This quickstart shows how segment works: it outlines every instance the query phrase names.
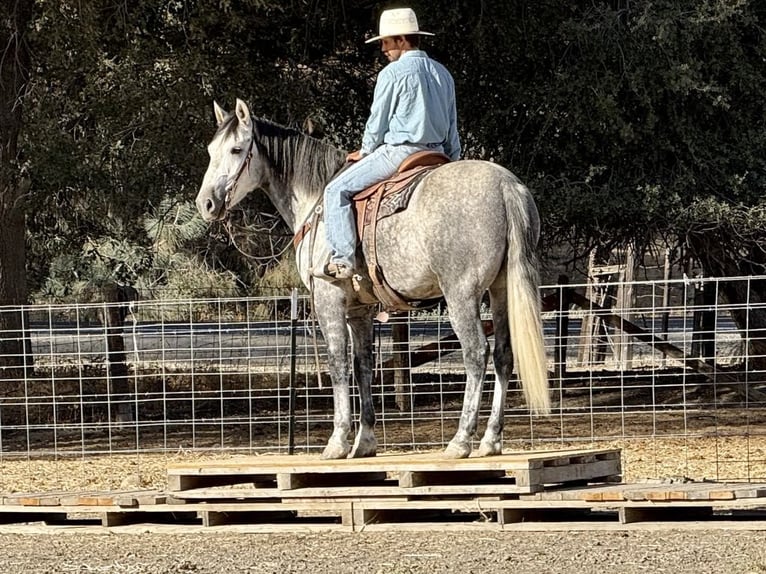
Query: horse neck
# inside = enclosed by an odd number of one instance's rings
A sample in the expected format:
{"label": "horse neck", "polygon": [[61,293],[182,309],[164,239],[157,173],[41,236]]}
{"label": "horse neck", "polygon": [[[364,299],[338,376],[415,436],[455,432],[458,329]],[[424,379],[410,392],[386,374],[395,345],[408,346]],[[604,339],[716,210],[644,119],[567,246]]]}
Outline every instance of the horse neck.
{"label": "horse neck", "polygon": [[256,120],[255,130],[258,135],[259,155],[265,156],[268,164],[267,177],[264,187],[270,199],[288,225],[294,231],[300,226],[322,196],[325,185],[343,164],[345,157],[344,152],[296,130],[282,127],[263,120]]}

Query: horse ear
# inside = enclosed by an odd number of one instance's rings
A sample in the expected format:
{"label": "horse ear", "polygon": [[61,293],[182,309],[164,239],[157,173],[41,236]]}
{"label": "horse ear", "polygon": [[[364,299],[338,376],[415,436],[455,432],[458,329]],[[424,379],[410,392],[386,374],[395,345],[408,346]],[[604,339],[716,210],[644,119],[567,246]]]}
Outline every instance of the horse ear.
{"label": "horse ear", "polygon": [[219,126],[224,123],[228,115],[214,100],[213,105],[214,113],[218,127]]}
{"label": "horse ear", "polygon": [[240,99],[236,99],[236,114],[241,124],[249,126],[251,122],[251,117],[250,112],[246,103]]}
{"label": "horse ear", "polygon": [[317,139],[322,139],[324,136],[324,131],[321,125],[314,119],[310,117],[307,117],[303,124],[303,128],[305,133],[310,136]]}

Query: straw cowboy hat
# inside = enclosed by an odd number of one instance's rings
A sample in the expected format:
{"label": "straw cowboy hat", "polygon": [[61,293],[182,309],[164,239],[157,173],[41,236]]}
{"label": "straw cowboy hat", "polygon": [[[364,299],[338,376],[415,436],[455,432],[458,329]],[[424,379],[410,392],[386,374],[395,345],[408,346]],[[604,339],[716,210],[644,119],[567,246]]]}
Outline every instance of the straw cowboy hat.
{"label": "straw cowboy hat", "polygon": [[370,43],[387,37],[402,36],[415,34],[429,36],[434,36],[434,34],[419,30],[417,19],[414,11],[410,8],[394,9],[384,10],[380,16],[379,29],[379,35],[367,40],[366,43]]}

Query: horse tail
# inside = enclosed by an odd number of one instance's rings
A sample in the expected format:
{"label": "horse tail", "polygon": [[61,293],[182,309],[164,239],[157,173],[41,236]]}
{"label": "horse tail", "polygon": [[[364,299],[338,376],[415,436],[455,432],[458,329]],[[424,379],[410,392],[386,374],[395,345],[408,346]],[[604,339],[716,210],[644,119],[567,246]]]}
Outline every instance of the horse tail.
{"label": "horse tail", "polygon": [[533,413],[547,415],[550,411],[550,396],[548,383],[547,362],[544,345],[539,290],[538,260],[536,250],[539,234],[539,218],[536,206],[528,189],[515,178],[511,186],[504,186],[504,198],[506,211],[508,240],[507,249],[507,291],[511,346],[517,371],[527,404]]}

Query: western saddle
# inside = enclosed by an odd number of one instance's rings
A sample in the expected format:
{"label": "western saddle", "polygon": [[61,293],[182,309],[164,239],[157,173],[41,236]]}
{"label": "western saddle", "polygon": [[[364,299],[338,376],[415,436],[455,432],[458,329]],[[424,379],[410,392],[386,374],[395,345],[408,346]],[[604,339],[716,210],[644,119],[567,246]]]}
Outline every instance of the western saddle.
{"label": "western saddle", "polygon": [[[357,194],[354,198],[354,208],[356,217],[358,237],[362,244],[366,259],[367,267],[375,296],[383,305],[386,311],[404,311],[418,308],[413,304],[405,300],[386,283],[384,275],[378,264],[376,236],[377,221],[405,209],[408,204],[413,191],[422,178],[437,167],[449,162],[451,158],[440,152],[422,151],[411,155],[402,163],[397,172],[392,177],[375,184]],[[316,222],[316,218],[309,218],[294,235],[293,243],[296,248],[308,232]]]}

